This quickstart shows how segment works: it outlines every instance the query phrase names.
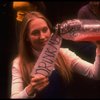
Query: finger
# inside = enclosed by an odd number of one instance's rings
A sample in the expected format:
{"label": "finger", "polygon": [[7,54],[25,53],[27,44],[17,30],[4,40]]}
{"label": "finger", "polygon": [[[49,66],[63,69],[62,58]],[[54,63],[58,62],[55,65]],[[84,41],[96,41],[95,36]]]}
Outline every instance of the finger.
{"label": "finger", "polygon": [[35,82],[33,86],[33,84],[29,84],[31,85],[33,89],[32,89],[36,94],[39,90],[40,91],[46,87],[49,83],[49,81],[47,81],[45,82],[36,84]]}
{"label": "finger", "polygon": [[31,78],[36,77],[46,77],[44,75],[40,74],[34,74],[30,76]]}
{"label": "finger", "polygon": [[40,85],[35,87],[37,90],[37,91],[41,91],[42,90],[46,87],[48,86],[49,82],[46,82]]}
{"label": "finger", "polygon": [[37,80],[36,78],[36,80],[33,78],[30,83],[31,83],[32,87],[38,86],[45,83],[49,81],[49,79],[48,78],[40,79]]}
{"label": "finger", "polygon": [[32,82],[36,82],[41,81],[49,78],[46,77],[44,76],[36,76],[32,78],[31,81]]}
{"label": "finger", "polygon": [[37,80],[33,80],[32,79],[31,84],[35,85],[39,85],[49,81],[48,78],[44,78],[44,79]]}
{"label": "finger", "polygon": [[36,87],[40,87],[50,82],[47,80],[43,80],[45,81],[39,82],[36,84]]}

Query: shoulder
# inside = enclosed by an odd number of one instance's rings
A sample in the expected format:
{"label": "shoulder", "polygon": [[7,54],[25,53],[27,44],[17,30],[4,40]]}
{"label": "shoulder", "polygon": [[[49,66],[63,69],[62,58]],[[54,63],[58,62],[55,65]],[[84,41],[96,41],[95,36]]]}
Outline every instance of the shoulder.
{"label": "shoulder", "polygon": [[78,14],[84,14],[90,12],[88,5],[85,5],[83,6],[79,9]]}
{"label": "shoulder", "polygon": [[60,53],[64,54],[65,56],[65,54],[68,55],[74,53],[70,50],[68,49],[70,48],[60,48]]}
{"label": "shoulder", "polygon": [[19,69],[19,65],[20,59],[21,58],[17,57],[13,60],[12,64],[12,68],[13,66],[14,68]]}
{"label": "shoulder", "polygon": [[60,48],[60,53],[62,53],[65,57],[74,58],[77,56],[75,53],[68,48]]}
{"label": "shoulder", "polygon": [[80,11],[84,11],[89,9],[88,6],[90,5],[87,4],[83,6],[78,10]]}
{"label": "shoulder", "polygon": [[69,48],[60,48],[60,52],[65,53],[71,52],[73,51],[69,50]]}

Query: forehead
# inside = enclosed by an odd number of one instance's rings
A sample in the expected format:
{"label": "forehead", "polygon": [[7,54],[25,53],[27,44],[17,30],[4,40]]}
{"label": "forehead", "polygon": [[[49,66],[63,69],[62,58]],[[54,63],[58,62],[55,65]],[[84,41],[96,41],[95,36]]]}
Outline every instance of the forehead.
{"label": "forehead", "polygon": [[43,26],[47,26],[47,23],[44,19],[40,18],[35,18],[37,19],[32,19],[29,23],[29,27],[32,28],[30,27],[35,28],[42,27]]}

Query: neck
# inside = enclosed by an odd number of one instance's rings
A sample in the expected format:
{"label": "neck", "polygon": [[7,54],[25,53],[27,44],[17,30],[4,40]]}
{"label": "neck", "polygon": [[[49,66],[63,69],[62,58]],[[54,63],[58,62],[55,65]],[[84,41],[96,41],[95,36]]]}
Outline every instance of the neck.
{"label": "neck", "polygon": [[39,56],[41,52],[41,50],[39,51],[35,50],[37,49],[32,48],[33,52],[33,53],[36,57],[40,57]]}

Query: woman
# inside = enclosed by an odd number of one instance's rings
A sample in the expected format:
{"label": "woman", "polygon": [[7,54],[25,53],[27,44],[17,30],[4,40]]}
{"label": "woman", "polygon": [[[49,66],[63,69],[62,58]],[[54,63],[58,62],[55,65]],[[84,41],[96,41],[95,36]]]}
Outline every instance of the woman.
{"label": "woman", "polygon": [[[41,13],[37,12],[29,12],[31,13],[27,13],[23,20],[22,25],[20,37],[19,47],[19,51],[18,55],[14,60],[12,64],[12,77],[11,94],[11,98],[49,98],[49,97],[53,98],[57,97],[58,98],[64,96],[63,94],[64,86],[65,84],[66,86],[68,81],[69,82],[72,77],[72,72],[75,71],[81,74],[90,78],[96,79],[100,79],[100,74],[99,76],[100,70],[99,66],[100,56],[99,58],[100,52],[100,46],[98,45],[97,44],[96,54],[96,58],[94,64],[92,64],[88,62],[83,60],[74,53],[68,49],[66,48],[60,48],[57,58],[55,62],[55,69],[52,73],[50,77],[48,77],[38,74],[34,75],[30,75],[33,68],[34,68],[34,64],[35,64],[44,46],[47,42],[50,37],[51,37],[52,33],[52,27],[50,23]],[[56,81],[56,84],[52,84],[55,83]]]}

